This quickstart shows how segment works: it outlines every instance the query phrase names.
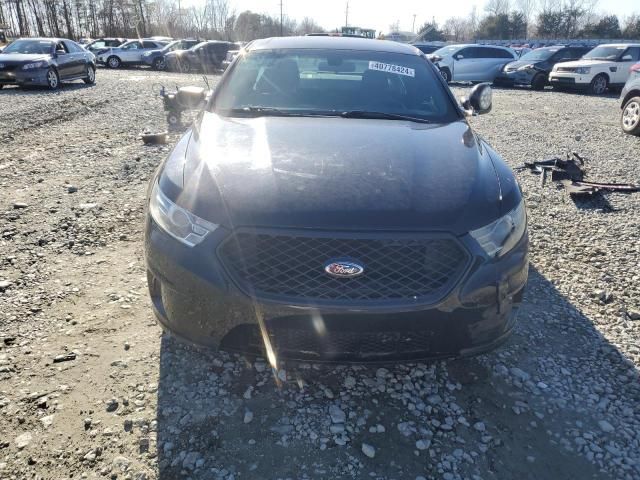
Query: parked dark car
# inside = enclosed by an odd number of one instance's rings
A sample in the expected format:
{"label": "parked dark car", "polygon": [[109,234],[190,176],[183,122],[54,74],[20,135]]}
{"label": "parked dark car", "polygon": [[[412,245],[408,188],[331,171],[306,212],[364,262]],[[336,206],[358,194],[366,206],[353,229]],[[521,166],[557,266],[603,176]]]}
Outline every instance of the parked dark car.
{"label": "parked dark car", "polygon": [[200,71],[205,73],[223,69],[223,62],[226,58],[227,52],[236,48],[235,44],[231,42],[221,41],[207,41],[202,42],[188,50],[182,50],[166,53],[165,58],[166,68],[171,71],[188,72]]}
{"label": "parked dark car", "polygon": [[620,98],[622,111],[621,118],[621,127],[624,132],[633,135],[640,136],[640,62],[638,62],[630,68],[630,75],[622,90]]}
{"label": "parked dark car", "polygon": [[440,42],[433,44],[435,43],[425,43],[418,42],[411,44],[414,46],[419,49],[422,53],[426,54],[430,54],[443,47],[444,43]]}
{"label": "parked dark car", "polygon": [[501,86],[512,86],[519,85],[530,86],[536,90],[542,90],[548,83],[548,76],[556,63],[571,61],[579,59],[592,49],[590,47],[578,46],[564,46],[563,45],[535,49],[525,54],[518,60],[506,64],[494,81],[494,85]]}
{"label": "parked dark car", "polygon": [[145,52],[142,56],[143,63],[157,70],[163,70],[166,68],[165,57],[166,54],[173,51],[186,50],[202,42],[202,40],[192,39],[184,39],[180,40],[176,40],[171,42],[161,49],[152,50]]}
{"label": "parked dark car", "polygon": [[58,89],[63,81],[83,80],[86,84],[95,84],[95,56],[76,43],[68,39],[52,38],[25,38],[16,40],[7,46],[0,55],[0,89],[5,85],[14,85],[27,86],[34,85],[45,86],[52,90]]}
{"label": "parked dark car", "polygon": [[128,40],[124,38],[101,38],[99,39],[95,39],[83,46],[87,50],[94,54],[102,50],[118,47]]}
{"label": "parked dark car", "polygon": [[358,38],[307,36],[255,40],[230,67],[193,127],[182,138],[151,181],[145,239],[148,282],[154,310],[160,324],[175,335],[192,343],[246,352],[264,351],[273,365],[280,358],[356,361],[470,355],[493,348],[510,336],[522,298],[528,270],[528,240],[525,207],[519,185],[506,163],[469,125],[464,115],[491,109],[491,88],[486,84],[477,85],[460,106],[433,64],[408,44]]}

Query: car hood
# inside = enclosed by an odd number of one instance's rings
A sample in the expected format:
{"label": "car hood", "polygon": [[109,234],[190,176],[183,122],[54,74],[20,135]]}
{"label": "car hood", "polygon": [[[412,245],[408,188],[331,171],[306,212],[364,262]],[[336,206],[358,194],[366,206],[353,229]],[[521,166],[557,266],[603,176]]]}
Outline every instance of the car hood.
{"label": "car hood", "polygon": [[179,205],[212,222],[229,226],[254,226],[341,229],[402,229],[447,231],[462,234],[491,222],[501,215],[501,183],[515,184],[514,179],[498,181],[498,171],[492,162],[490,151],[463,120],[443,125],[382,120],[298,117],[227,118],[206,112],[198,129],[180,147],[187,153],[170,155],[160,179],[161,189]]}
{"label": "car hood", "polygon": [[568,67],[572,68],[581,67],[585,67],[602,65],[604,66],[612,64],[617,62],[606,60],[597,60],[581,59],[579,60],[559,63],[555,66],[562,67]]}
{"label": "car hood", "polygon": [[513,70],[527,65],[532,65],[536,66],[539,64],[541,64],[545,62],[540,60],[536,61],[516,60],[518,61],[513,61],[506,64],[505,69]]}
{"label": "car hood", "polygon": [[165,54],[165,57],[175,57],[183,55],[187,52],[189,52],[189,50],[187,49],[178,49],[174,50]]}
{"label": "car hood", "polygon": [[13,64],[18,63],[39,61],[51,59],[49,55],[37,54],[14,54],[10,53],[8,54],[0,53],[0,63],[11,63]]}

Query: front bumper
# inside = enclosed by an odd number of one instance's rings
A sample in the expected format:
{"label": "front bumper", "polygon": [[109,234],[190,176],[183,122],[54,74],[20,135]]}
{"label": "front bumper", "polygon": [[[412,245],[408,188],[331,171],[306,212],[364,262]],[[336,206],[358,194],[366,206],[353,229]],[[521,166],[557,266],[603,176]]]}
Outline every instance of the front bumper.
{"label": "front bumper", "polygon": [[503,86],[525,85],[530,86],[532,82],[534,77],[538,72],[532,69],[520,71],[517,70],[513,71],[504,71],[500,72],[494,80],[494,85]]}
{"label": "front bumper", "polygon": [[562,72],[552,71],[549,75],[549,85],[574,89],[585,89],[589,87],[593,76],[567,72]]}
{"label": "front bumper", "polygon": [[145,56],[143,55],[141,59],[142,64],[149,66],[153,66],[155,60],[161,57],[158,55],[153,55]]}
{"label": "front bumper", "polygon": [[149,217],[146,232],[146,257],[149,287],[154,312],[162,327],[178,338],[191,343],[233,351],[262,354],[267,342],[277,358],[320,361],[383,361],[450,357],[471,355],[492,349],[508,337],[515,323],[517,309],[522,299],[528,271],[528,236],[524,236],[516,247],[498,261],[487,261],[470,238],[461,239],[473,255],[470,264],[462,279],[442,301],[431,305],[407,303],[401,307],[360,307],[282,303],[250,297],[236,286],[217,257],[216,248],[228,233],[222,229],[215,231],[201,244],[193,248],[186,247],[167,235]]}
{"label": "front bumper", "polygon": [[19,68],[9,72],[0,71],[0,84],[5,85],[23,85],[46,86],[47,84],[46,73],[47,75],[47,69],[43,69],[23,70]]}

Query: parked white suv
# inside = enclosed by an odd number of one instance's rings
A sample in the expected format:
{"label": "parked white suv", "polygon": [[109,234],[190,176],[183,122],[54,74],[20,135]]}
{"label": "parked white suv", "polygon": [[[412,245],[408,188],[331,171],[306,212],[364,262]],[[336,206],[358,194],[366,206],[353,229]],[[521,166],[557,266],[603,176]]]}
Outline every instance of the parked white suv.
{"label": "parked white suv", "polygon": [[605,44],[595,48],[583,56],[580,60],[556,64],[549,76],[549,83],[557,88],[585,89],[598,96],[605,93],[609,87],[621,88],[625,83],[630,75],[630,67],[636,62],[640,60],[640,44]]}
{"label": "parked white suv", "polygon": [[512,50],[505,47],[490,45],[465,44],[461,45],[450,45],[439,49],[428,56],[436,65],[447,82],[454,81],[481,82],[493,82],[504,65],[513,61],[517,58],[517,54]]}
{"label": "parked white suv", "polygon": [[161,49],[165,46],[167,42],[156,40],[143,39],[141,40],[130,40],[115,48],[110,48],[101,50],[96,53],[97,62],[110,68],[118,68],[124,65],[134,65],[143,63],[143,56],[145,52]]}

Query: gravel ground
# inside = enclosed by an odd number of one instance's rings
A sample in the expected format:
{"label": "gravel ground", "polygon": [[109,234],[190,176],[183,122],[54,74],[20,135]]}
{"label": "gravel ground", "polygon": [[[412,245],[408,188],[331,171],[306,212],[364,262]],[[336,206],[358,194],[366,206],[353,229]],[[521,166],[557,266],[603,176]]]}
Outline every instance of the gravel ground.
{"label": "gravel ground", "polygon": [[[151,85],[195,83],[198,76],[160,74],[143,70],[99,71],[96,86],[72,85],[56,93],[5,88],[0,96],[0,478],[223,479],[273,478],[478,479],[640,478],[640,273],[640,194],[615,194],[579,206],[550,184],[541,189],[538,178],[525,171],[518,173],[527,199],[532,244],[530,282],[516,331],[507,344],[492,353],[465,360],[383,366],[334,366],[288,363],[273,373],[263,360],[190,349],[162,335],[150,312],[143,262],[142,233],[146,184],[170,146],[144,147],[138,137],[144,129],[164,129],[164,116]],[[638,140],[620,133],[618,101],[615,97],[596,98],[565,93],[496,90],[493,113],[470,121],[511,165],[575,150],[587,157],[589,179],[638,182]],[[467,88],[455,87],[458,96]]]}

